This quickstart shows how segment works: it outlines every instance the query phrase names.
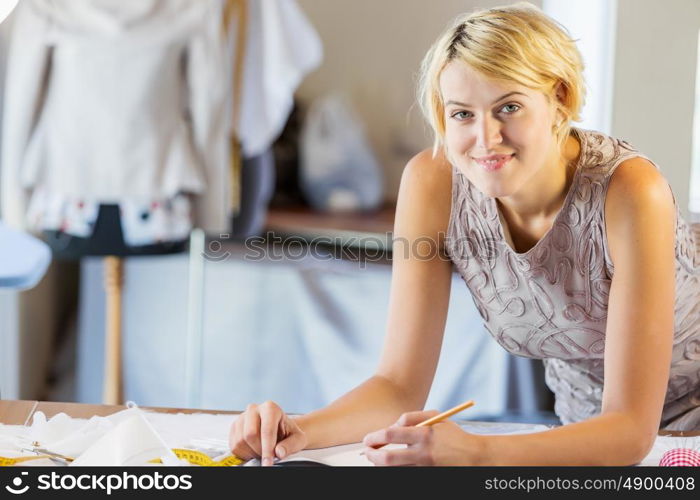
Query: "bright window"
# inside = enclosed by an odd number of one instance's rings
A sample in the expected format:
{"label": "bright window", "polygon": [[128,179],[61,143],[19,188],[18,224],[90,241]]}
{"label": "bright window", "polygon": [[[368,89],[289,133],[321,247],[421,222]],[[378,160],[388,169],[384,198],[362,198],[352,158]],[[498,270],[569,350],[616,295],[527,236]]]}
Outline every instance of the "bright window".
{"label": "bright window", "polygon": [[698,44],[696,70],[695,92],[694,121],[692,141],[692,147],[691,174],[689,210],[692,214],[694,220],[700,221],[700,30],[698,33]]}

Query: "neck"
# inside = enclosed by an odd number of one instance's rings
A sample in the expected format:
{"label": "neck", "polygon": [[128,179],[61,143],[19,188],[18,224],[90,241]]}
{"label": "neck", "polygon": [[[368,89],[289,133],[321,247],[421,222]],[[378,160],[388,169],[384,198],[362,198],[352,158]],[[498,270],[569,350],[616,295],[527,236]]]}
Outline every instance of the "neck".
{"label": "neck", "polygon": [[505,197],[499,197],[497,201],[502,210],[503,215],[512,223],[524,226],[554,217],[561,207],[575,175],[574,169],[580,150],[580,146],[576,138],[569,136],[565,142],[561,152],[554,146],[545,165],[541,168],[537,172],[518,193]]}

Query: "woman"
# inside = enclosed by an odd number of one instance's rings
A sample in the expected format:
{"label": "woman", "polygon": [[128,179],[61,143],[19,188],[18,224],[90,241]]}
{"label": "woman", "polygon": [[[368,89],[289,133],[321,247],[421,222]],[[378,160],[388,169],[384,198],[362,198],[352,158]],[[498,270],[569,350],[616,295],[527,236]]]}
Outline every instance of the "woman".
{"label": "woman", "polygon": [[[625,142],[569,126],[578,117],[583,100],[582,61],[574,43],[555,22],[527,3],[465,15],[439,38],[427,55],[422,66],[420,98],[436,137],[433,151],[424,151],[411,160],[403,173],[397,207],[391,299],[384,353],[375,375],[325,408],[291,419],[273,402],[250,406],[231,428],[231,451],[242,458],[261,456],[264,464],[301,449],[364,441],[368,459],[379,465],[425,464],[448,465],[629,465],[641,461],[651,448],[659,428],[700,429],[700,250],[688,225],[681,218],[668,185],[656,166]],[[544,432],[512,436],[472,436],[450,421],[427,428],[413,426],[436,412],[410,411],[424,406],[437,365],[445,322],[453,266],[462,274],[490,334],[511,353],[545,360],[547,383],[557,396],[555,410],[565,425]],[[417,240],[424,241],[435,241],[440,252],[409,252]],[[373,449],[383,443],[407,444],[406,448]]]}

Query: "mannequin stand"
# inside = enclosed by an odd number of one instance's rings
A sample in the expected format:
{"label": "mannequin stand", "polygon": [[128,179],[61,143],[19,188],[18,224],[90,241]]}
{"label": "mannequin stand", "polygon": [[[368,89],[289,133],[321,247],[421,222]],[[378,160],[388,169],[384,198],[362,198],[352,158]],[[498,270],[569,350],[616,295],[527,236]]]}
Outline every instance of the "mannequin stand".
{"label": "mannequin stand", "polygon": [[104,269],[106,301],[106,316],[103,403],[115,405],[124,403],[122,344],[122,295],[124,279],[123,258],[130,256],[161,255],[185,252],[187,244],[187,240],[132,247],[125,244],[121,226],[119,205],[100,205],[92,236],[84,238],[69,235],[59,231],[46,231],[44,234],[46,242],[51,248],[54,258],[66,260],[78,260],[83,257],[92,256],[104,256]]}
{"label": "mannequin stand", "polygon": [[106,331],[105,354],[105,372],[103,392],[103,404],[117,405],[123,403],[122,351],[122,342],[121,335],[122,323],[121,319],[123,274],[123,265],[121,257],[109,256],[104,258],[104,269],[106,300]]}

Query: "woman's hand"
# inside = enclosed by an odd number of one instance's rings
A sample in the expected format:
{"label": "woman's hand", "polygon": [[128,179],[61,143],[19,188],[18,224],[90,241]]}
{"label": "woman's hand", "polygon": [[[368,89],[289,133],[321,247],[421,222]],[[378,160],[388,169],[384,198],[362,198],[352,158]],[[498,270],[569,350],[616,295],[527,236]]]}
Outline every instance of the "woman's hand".
{"label": "woman's hand", "polygon": [[[482,438],[465,432],[455,423],[448,420],[431,426],[421,427],[414,427],[419,423],[438,414],[435,410],[405,413],[390,427],[368,434],[362,442],[367,446],[364,451],[367,458],[376,465],[398,466],[403,465],[478,465],[482,445]],[[378,449],[373,449],[384,444],[406,444],[407,448],[393,449],[382,448]]]}
{"label": "woman's hand", "polygon": [[261,458],[262,466],[273,465],[273,459],[276,457],[281,459],[304,448],[307,443],[306,435],[292,418],[285,414],[283,410],[275,403],[270,400],[260,405],[250,404],[231,426],[229,437],[229,445],[233,454],[244,460],[255,458]]}

